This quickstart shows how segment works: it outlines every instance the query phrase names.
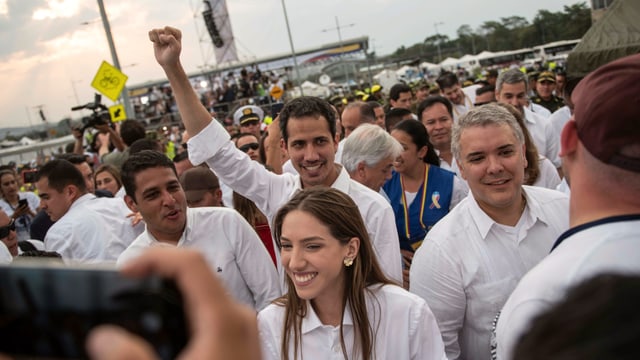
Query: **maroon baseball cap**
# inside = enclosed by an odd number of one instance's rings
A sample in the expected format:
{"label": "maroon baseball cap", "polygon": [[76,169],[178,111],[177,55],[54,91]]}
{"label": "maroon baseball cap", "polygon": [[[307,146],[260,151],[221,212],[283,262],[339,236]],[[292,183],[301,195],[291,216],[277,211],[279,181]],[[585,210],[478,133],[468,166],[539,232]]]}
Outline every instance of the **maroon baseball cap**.
{"label": "maroon baseball cap", "polygon": [[629,145],[640,143],[640,54],[635,54],[614,61],[602,66],[581,80],[572,95],[572,99],[575,105],[574,117],[577,127],[578,136],[585,147],[593,156],[603,162],[629,171],[640,172],[640,157],[633,157],[621,153],[621,149]]}

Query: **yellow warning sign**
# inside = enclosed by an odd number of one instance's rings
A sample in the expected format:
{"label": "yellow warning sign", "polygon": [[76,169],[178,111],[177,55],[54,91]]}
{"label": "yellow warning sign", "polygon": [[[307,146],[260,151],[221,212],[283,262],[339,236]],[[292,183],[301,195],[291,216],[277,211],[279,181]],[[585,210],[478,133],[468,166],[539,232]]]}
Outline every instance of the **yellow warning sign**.
{"label": "yellow warning sign", "polygon": [[125,120],[127,117],[124,105],[120,104],[119,104],[109,107],[109,111],[112,123],[113,122],[117,122]]}
{"label": "yellow warning sign", "polygon": [[115,67],[105,61],[103,61],[91,84],[92,87],[113,101],[117,100],[128,78],[128,76],[124,74]]}
{"label": "yellow warning sign", "polygon": [[273,86],[273,87],[270,92],[270,95],[274,98],[278,100],[282,97],[283,93],[283,90],[278,86]]}

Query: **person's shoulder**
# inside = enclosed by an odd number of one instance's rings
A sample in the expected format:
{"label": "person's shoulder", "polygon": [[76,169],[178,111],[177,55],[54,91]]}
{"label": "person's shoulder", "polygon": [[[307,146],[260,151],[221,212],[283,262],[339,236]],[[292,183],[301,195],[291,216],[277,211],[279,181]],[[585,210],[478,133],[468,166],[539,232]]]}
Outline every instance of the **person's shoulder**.
{"label": "person's shoulder", "polygon": [[523,189],[525,193],[529,199],[543,204],[551,202],[566,202],[568,205],[569,197],[565,193],[552,189],[548,189],[543,187],[526,185],[522,185]]}
{"label": "person's shoulder", "polygon": [[410,292],[399,286],[391,284],[387,284],[383,285],[374,285],[369,287],[368,290],[378,298],[385,298],[389,302],[396,305],[401,306],[410,306],[421,305],[426,302],[421,297]]}
{"label": "person's shoulder", "polygon": [[38,195],[31,191],[25,191],[23,192],[19,192],[20,198],[25,198],[29,200],[37,200],[39,199]]}
{"label": "person's shoulder", "polygon": [[192,222],[193,220],[193,224],[202,224],[209,220],[215,221],[217,223],[226,224],[233,219],[242,218],[242,216],[233,208],[221,206],[215,207],[209,207],[187,208],[187,215]]}
{"label": "person's shoulder", "polygon": [[133,241],[118,257],[116,264],[117,268],[121,266],[132,259],[133,259],[140,255],[145,249],[150,247],[150,240],[146,231],[145,231],[137,237]]}
{"label": "person's shoulder", "polygon": [[376,192],[362,184],[352,179],[349,179],[349,187],[347,195],[351,197],[357,205],[361,205],[361,203],[365,201],[369,202],[374,203],[381,206],[389,206],[388,202],[380,193]]}
{"label": "person's shoulder", "polygon": [[258,313],[258,322],[263,323],[276,324],[282,326],[282,320],[285,315],[286,308],[284,305],[277,303],[273,302],[264,308]]}

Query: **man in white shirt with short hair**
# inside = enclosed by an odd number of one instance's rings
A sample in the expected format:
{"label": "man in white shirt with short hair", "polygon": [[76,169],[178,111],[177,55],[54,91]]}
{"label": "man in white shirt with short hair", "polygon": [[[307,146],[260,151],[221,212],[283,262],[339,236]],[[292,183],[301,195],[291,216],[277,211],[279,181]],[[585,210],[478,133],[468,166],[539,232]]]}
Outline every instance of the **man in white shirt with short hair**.
{"label": "man in white shirt with short hair", "polygon": [[204,255],[211,268],[223,281],[230,293],[239,301],[259,311],[281,294],[278,274],[266,249],[253,229],[239,213],[232,209],[216,207],[188,208],[185,194],[178,179],[174,164],[162,153],[146,150],[129,156],[122,168],[122,180],[126,191],[125,200],[130,210],[140,213],[146,224],[146,229],[118,258],[119,266],[143,253],[148,247],[161,246],[186,247],[196,249]]}
{"label": "man in white shirt with short hair", "polygon": [[488,104],[471,110],[454,125],[452,140],[453,151],[463,177],[468,183],[471,193],[429,231],[422,245],[414,255],[410,273],[410,290],[426,300],[437,319],[449,359],[490,359],[490,327],[493,320],[520,278],[549,252],[554,238],[568,228],[568,198],[563,194],[551,190],[523,185],[526,163],[523,133],[514,116],[505,109],[495,104]]}
{"label": "man in white shirt with short hair", "polygon": [[533,112],[528,108],[527,87],[527,80],[525,75],[518,69],[511,69],[501,73],[498,77],[496,88],[496,98],[498,102],[507,103],[517,108],[523,115],[525,119],[525,124],[539,153],[552,161],[556,168],[560,168],[561,164],[559,157],[559,142],[548,119]]}

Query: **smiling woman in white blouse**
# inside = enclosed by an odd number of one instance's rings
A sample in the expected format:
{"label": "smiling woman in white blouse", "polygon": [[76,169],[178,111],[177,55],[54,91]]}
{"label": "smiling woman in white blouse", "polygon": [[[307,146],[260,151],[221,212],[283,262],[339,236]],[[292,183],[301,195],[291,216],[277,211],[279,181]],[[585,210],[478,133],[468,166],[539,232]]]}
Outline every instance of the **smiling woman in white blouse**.
{"label": "smiling woman in white blouse", "polygon": [[259,313],[258,319],[264,359],[315,359],[319,358],[340,359],[445,359],[444,346],[433,314],[424,301],[389,281],[381,270],[358,208],[350,197],[336,189],[314,188],[301,191],[279,210],[274,221],[274,235],[281,254],[282,265],[287,275],[288,292]]}

